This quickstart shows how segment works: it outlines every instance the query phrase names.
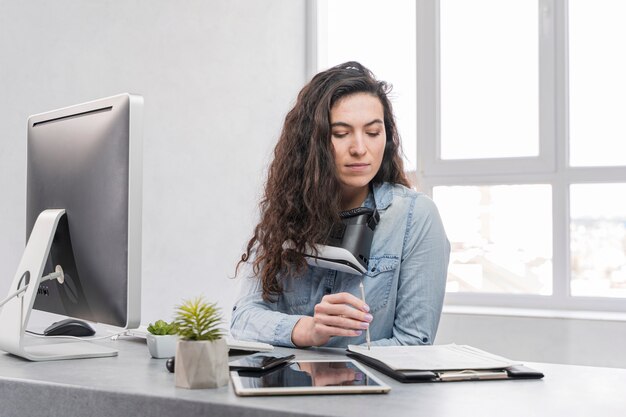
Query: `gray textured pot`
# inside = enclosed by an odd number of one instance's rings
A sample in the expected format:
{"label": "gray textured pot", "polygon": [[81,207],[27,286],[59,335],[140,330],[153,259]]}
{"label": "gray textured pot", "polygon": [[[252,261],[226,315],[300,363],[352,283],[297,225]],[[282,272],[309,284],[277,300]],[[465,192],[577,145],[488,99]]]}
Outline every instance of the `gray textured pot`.
{"label": "gray textured pot", "polygon": [[225,340],[221,339],[214,341],[200,341],[184,340],[180,339],[177,343],[175,363],[175,378],[176,386],[189,389],[214,388],[227,385],[229,381],[228,352],[228,348]]}

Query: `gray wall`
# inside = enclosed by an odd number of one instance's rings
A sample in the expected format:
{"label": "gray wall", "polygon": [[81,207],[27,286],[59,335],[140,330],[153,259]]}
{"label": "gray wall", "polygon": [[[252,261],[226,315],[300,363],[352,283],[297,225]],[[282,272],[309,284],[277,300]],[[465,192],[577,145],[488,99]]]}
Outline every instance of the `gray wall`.
{"label": "gray wall", "polygon": [[220,303],[228,317],[234,290],[233,269],[253,226],[265,168],[284,117],[305,79],[305,0],[82,1],[66,0],[44,1],[0,0],[0,242],[0,294],[6,294],[25,245],[26,118],[32,114],[124,92],[138,93],[145,97],[143,225],[143,323],[171,316],[174,305],[187,298],[201,294]]}

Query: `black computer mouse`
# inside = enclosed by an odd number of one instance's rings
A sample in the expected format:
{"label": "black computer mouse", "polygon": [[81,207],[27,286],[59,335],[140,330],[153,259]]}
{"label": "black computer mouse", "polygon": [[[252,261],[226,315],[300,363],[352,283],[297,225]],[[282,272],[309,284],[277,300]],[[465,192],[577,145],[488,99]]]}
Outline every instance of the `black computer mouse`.
{"label": "black computer mouse", "polygon": [[83,336],[91,336],[95,334],[95,330],[86,322],[76,319],[69,318],[53,323],[43,331],[45,336],[57,336],[62,335],[82,337]]}

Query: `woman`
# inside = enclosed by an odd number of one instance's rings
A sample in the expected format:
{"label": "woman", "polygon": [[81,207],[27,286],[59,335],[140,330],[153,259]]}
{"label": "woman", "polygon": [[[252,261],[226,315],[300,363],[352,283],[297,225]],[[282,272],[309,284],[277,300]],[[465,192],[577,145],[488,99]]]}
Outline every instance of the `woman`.
{"label": "woman", "polygon": [[[386,83],[376,80],[370,71],[357,62],[347,62],[317,74],[299,93],[295,106],[288,114],[269,169],[264,196],[260,204],[261,218],[238,266],[246,265],[241,293],[233,309],[230,334],[236,338],[292,347],[321,346],[343,347],[365,342],[365,330],[369,328],[373,345],[412,345],[432,343],[437,329],[443,301],[450,247],[436,208],[428,197],[409,188],[400,153],[400,144]],[[340,221],[338,212],[361,206],[378,209],[380,220],[374,232],[367,272],[363,277],[307,265],[302,254],[307,246],[325,242],[333,225]],[[363,279],[367,304],[361,300],[359,286]]]}

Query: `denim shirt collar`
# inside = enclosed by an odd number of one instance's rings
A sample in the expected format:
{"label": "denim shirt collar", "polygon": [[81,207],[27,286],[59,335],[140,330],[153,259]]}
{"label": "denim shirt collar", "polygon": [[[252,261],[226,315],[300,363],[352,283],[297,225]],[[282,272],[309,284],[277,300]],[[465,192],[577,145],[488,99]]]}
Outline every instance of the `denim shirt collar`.
{"label": "denim shirt collar", "polygon": [[373,185],[373,196],[371,190],[364,202],[364,207],[370,208],[374,209],[374,202],[375,200],[375,205],[378,210],[384,210],[389,207],[393,199],[393,185],[385,182],[386,183],[377,184]]}

